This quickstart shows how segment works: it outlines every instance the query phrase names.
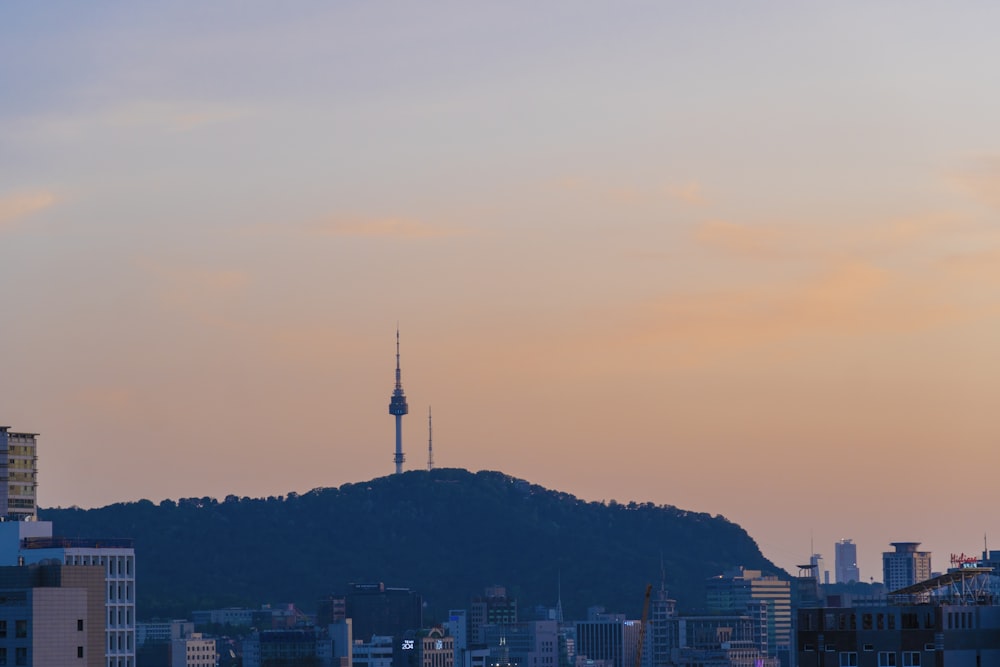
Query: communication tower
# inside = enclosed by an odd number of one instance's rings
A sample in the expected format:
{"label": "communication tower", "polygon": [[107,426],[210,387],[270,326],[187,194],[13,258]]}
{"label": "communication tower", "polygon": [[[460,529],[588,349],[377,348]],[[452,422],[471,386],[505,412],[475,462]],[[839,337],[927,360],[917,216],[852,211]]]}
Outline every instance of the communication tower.
{"label": "communication tower", "polygon": [[402,448],[402,417],[408,413],[408,407],[401,382],[400,357],[399,347],[400,343],[398,326],[397,325],[396,338],[396,356],[395,385],[389,406],[389,413],[395,417],[395,454],[394,458],[396,474],[402,474],[402,466],[405,459]]}

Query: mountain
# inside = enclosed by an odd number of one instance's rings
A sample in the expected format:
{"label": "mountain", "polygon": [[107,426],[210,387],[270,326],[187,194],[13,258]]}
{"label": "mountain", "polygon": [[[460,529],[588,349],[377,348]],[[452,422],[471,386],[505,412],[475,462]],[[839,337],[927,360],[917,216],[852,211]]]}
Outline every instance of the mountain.
{"label": "mountain", "polygon": [[537,605],[555,606],[560,578],[565,618],[581,618],[591,604],[638,617],[646,583],[660,584],[662,565],[668,589],[682,610],[703,606],[705,580],[737,564],[786,576],[760,553],[758,546],[742,528],[722,517],[645,503],[588,502],[496,472],[440,469],[417,471],[281,497],[165,500],[158,504],[145,500],[86,510],[77,508],[41,510],[41,519],[53,521],[56,536],[97,538],[128,537],[135,539],[138,617],[187,617],[192,610],[293,601],[305,610],[314,610],[319,597],[346,590],[348,582],[379,582],[416,589],[425,598],[427,623],[445,618],[449,608],[464,608],[489,585],[504,585],[526,613]]}

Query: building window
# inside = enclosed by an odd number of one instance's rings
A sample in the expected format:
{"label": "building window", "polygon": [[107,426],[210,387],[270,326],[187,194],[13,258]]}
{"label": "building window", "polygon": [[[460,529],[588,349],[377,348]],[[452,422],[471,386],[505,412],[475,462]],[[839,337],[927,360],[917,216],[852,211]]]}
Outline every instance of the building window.
{"label": "building window", "polygon": [[27,648],[23,647],[15,648],[15,665],[24,666],[28,665],[27,654]]}
{"label": "building window", "polygon": [[26,638],[28,635],[28,629],[27,620],[15,620],[15,638]]}
{"label": "building window", "polygon": [[6,638],[7,634],[7,620],[0,620],[0,638]]}
{"label": "building window", "polygon": [[878,652],[878,667],[896,667],[896,654],[893,652]]}
{"label": "building window", "polygon": [[918,652],[913,651],[909,652],[903,652],[902,656],[903,658],[903,667],[920,667],[921,663],[920,659],[922,655]]}
{"label": "building window", "polygon": [[77,649],[77,657],[79,658],[83,658],[84,656],[84,647],[82,646],[78,646]]}
{"label": "building window", "polygon": [[83,619],[78,619],[77,622],[77,631],[83,631],[84,629],[84,623]]}
{"label": "building window", "polygon": [[839,667],[858,667],[858,656],[856,652],[841,652],[839,658]]}
{"label": "building window", "polygon": [[0,647],[0,665],[7,666],[7,647]]}

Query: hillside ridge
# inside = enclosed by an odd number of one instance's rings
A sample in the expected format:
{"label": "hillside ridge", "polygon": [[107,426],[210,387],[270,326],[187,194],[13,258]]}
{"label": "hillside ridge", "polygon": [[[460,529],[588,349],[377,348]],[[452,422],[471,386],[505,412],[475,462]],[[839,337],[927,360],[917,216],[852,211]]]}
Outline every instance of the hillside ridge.
{"label": "hillside ridge", "polygon": [[559,579],[566,618],[584,618],[587,606],[600,605],[611,611],[638,614],[645,583],[660,584],[661,559],[669,593],[683,610],[703,607],[705,579],[737,565],[788,576],[764,557],[745,529],[722,517],[652,503],[583,501],[568,493],[550,490],[501,472],[443,468],[430,471],[414,471],[278,497],[181,498],[177,500],[125,502],[94,509],[51,508],[40,511],[40,519],[54,521],[54,533],[66,537],[132,537],[137,555],[137,612],[141,618],[188,616],[192,610],[290,601],[311,611],[320,597],[345,590],[349,582],[379,582],[416,589],[425,599],[427,624],[446,618],[447,609],[467,607],[469,599],[495,583],[506,586],[527,618],[536,605],[555,606]]}

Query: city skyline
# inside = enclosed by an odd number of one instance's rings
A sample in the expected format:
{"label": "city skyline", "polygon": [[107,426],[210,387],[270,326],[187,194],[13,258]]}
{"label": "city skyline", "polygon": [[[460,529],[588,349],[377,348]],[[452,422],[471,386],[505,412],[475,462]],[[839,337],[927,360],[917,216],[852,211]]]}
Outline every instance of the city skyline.
{"label": "city skyline", "polygon": [[[943,570],[948,552],[977,552],[1000,527],[980,506],[998,458],[991,398],[1000,390],[1000,227],[1000,139],[994,127],[1000,104],[991,66],[1000,56],[992,31],[1000,9],[983,1],[955,7],[849,2],[834,6],[638,3],[628,9],[591,4],[477,6],[462,4],[289,7],[223,2],[204,7],[102,3],[3,7],[0,47],[0,268],[2,424],[39,435],[41,507],[228,494],[265,496],[365,480],[393,473],[393,419],[386,413],[396,322],[405,333],[406,397],[418,416],[434,404],[434,466],[497,470],[589,500],[647,501],[726,516],[748,530],[766,556],[791,572],[815,550],[832,563],[834,541],[855,540],[862,579],[879,578],[881,554],[891,542],[919,541]],[[422,469],[428,424],[412,418],[402,425],[409,470]],[[958,451],[963,479],[943,492],[928,467],[952,467]]]}

